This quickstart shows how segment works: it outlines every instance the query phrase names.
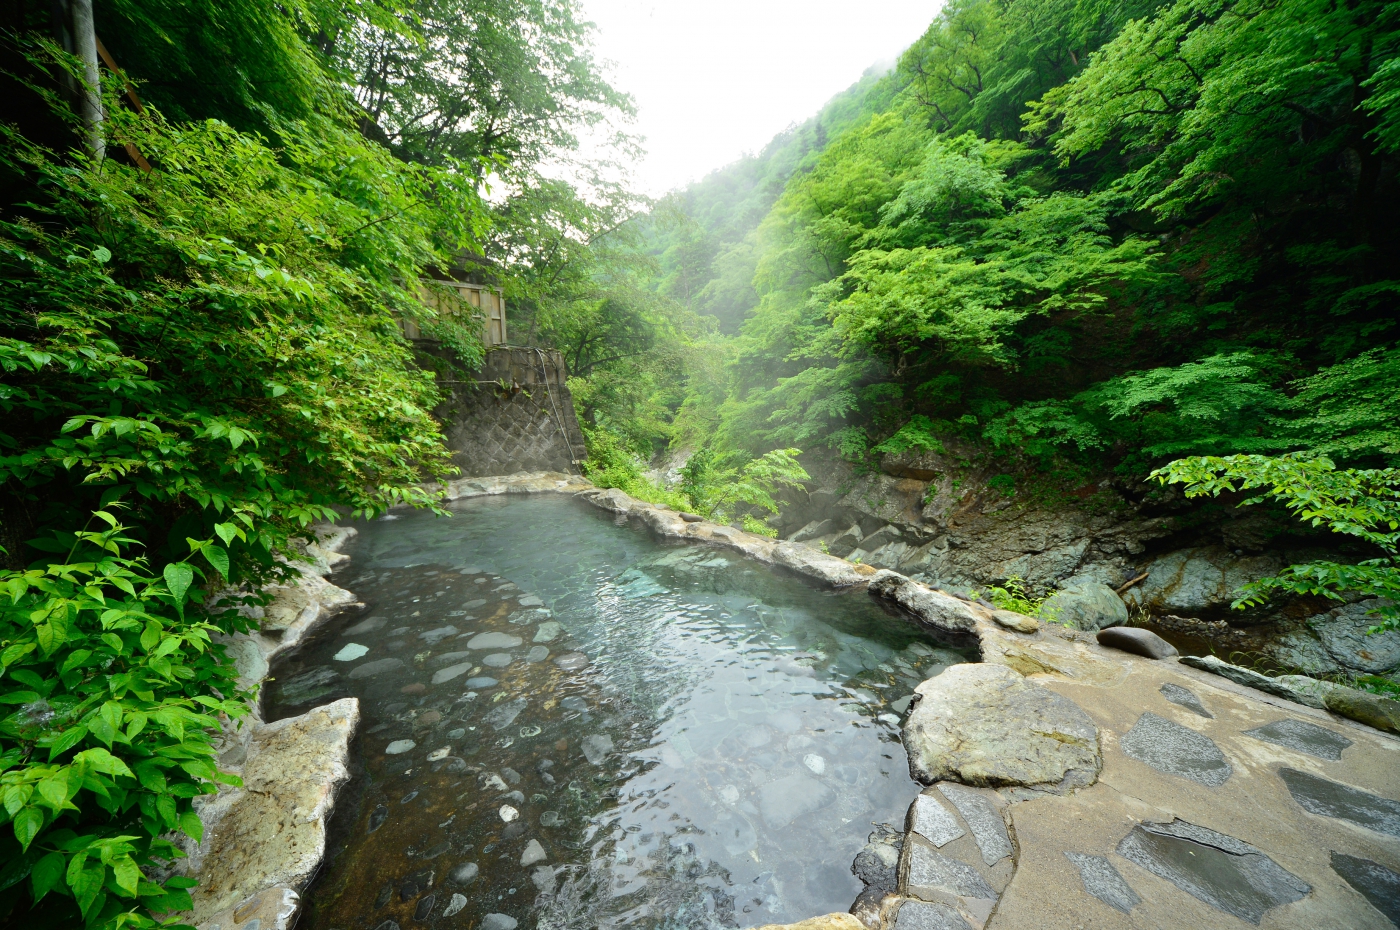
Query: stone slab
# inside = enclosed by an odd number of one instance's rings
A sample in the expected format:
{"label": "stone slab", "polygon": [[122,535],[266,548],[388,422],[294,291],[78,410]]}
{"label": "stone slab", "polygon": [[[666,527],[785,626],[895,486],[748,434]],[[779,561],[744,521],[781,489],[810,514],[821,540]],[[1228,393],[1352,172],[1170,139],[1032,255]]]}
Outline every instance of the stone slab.
{"label": "stone slab", "polygon": [[903,867],[902,891],[906,894],[928,901],[938,901],[942,895],[996,901],[998,894],[975,868],[960,860],[946,855],[919,840],[907,844],[906,863]]}
{"label": "stone slab", "polygon": [[1400,928],[1400,875],[1374,861],[1337,852],[1331,852],[1332,869],[1394,925]]}
{"label": "stone slab", "polygon": [[1125,754],[1160,771],[1190,779],[1209,787],[1220,787],[1233,775],[1233,768],[1219,748],[1208,736],[1147,711],[1120,741],[1120,747]]}
{"label": "stone slab", "polygon": [[920,793],[911,805],[906,820],[906,830],[914,832],[926,839],[936,847],[941,847],[966,834],[954,815],[930,790]]}
{"label": "stone slab", "polygon": [[1124,914],[1130,913],[1134,907],[1141,903],[1141,899],[1123,878],[1107,857],[1099,855],[1089,855],[1068,851],[1064,853],[1078,870],[1086,892]]}
{"label": "stone slab", "polygon": [[1193,692],[1172,682],[1167,682],[1162,685],[1158,692],[1169,702],[1186,708],[1199,716],[1209,719],[1213,719],[1213,715],[1209,712]]}
{"label": "stone slab", "polygon": [[1245,735],[1290,748],[1328,761],[1340,761],[1344,750],[1352,745],[1352,741],[1331,729],[1290,718],[1286,718],[1246,731]]}
{"label": "stone slab", "polygon": [[939,791],[953,804],[972,831],[976,843],[985,863],[990,866],[1011,855],[1013,848],[1003,819],[989,797],[990,792],[984,792],[947,782],[942,782],[937,785]]}
{"label": "stone slab", "polygon": [[1293,798],[1305,811],[1321,816],[1339,819],[1390,837],[1400,838],[1400,802],[1368,792],[1306,772],[1283,767],[1279,773]]}

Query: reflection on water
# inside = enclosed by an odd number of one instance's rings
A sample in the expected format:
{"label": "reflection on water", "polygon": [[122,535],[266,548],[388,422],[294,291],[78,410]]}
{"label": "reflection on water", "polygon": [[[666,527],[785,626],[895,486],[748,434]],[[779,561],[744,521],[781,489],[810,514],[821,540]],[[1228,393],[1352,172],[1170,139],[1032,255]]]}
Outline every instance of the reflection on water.
{"label": "reflection on water", "polygon": [[906,699],[918,681],[965,657],[926,642],[920,632],[861,592],[834,595],[714,548],[662,543],[577,501],[539,496],[462,501],[451,519],[403,513],[363,526],[348,568],[335,578],[368,605],[274,667],[266,716],[275,720],[348,694],[362,699],[355,779],[342,796],[333,819],[330,858],[310,891],[302,926],[316,930],[443,928],[744,927],[845,910],[860,890],[849,866],[876,822],[901,822],[912,788],[897,733]]}

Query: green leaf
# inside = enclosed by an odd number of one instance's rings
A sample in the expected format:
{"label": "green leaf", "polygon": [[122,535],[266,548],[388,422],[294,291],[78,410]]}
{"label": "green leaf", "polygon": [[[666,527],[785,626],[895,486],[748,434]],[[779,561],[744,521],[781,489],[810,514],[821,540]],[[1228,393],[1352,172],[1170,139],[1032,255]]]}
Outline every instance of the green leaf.
{"label": "green leaf", "polygon": [[35,902],[39,901],[63,879],[66,863],[64,856],[57,852],[51,852],[43,857],[35,864],[31,873],[33,896]]}
{"label": "green leaf", "polygon": [[91,250],[91,256],[93,260],[100,264],[104,264],[112,259],[112,253],[105,246],[98,246]]}
{"label": "green leaf", "polygon": [[168,563],[163,570],[163,575],[171,595],[178,605],[183,604],[185,596],[193,581],[194,575],[193,568],[186,561],[176,563]]}
{"label": "green leaf", "polygon": [[128,896],[135,897],[142,874],[140,868],[132,859],[129,854],[115,859],[111,864],[113,869],[115,882],[121,890],[127,892]]}
{"label": "green leaf", "polygon": [[202,841],[204,826],[198,815],[192,810],[187,810],[181,814],[179,819],[180,829],[198,843]]}
{"label": "green leaf", "polygon": [[203,550],[204,556],[223,578],[228,578],[229,568],[229,557],[226,550],[218,546],[210,545]]}
{"label": "green leaf", "polygon": [[231,545],[233,539],[243,535],[241,530],[236,524],[230,523],[219,523],[214,526],[214,531],[224,542],[226,546]]}
{"label": "green leaf", "polygon": [[20,843],[22,848],[27,851],[29,845],[42,829],[45,819],[41,810],[33,806],[27,806],[14,818],[13,827],[16,838]]}

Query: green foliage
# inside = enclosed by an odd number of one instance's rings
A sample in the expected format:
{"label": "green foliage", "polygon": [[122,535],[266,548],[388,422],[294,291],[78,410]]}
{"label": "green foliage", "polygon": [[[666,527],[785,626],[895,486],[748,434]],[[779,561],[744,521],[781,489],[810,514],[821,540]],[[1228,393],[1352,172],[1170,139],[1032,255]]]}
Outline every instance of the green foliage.
{"label": "green foliage", "polygon": [[1341,600],[1351,594],[1384,599],[1375,612],[1383,621],[1370,632],[1400,629],[1400,469],[1340,469],[1327,457],[1308,454],[1294,454],[1282,456],[1238,455],[1226,457],[1196,457],[1175,461],[1152,473],[1160,482],[1183,484],[1188,498],[1259,491],[1241,502],[1241,507],[1269,501],[1279,502],[1298,519],[1362,542],[1380,554],[1351,565],[1322,560],[1291,566],[1275,575],[1247,584],[1233,606],[1240,608],[1263,604],[1276,594],[1305,594]]}
{"label": "green foliage", "polygon": [[693,453],[681,471],[680,493],[684,495],[693,511],[724,522],[742,516],[744,529],[766,535],[777,535],[755,518],[755,511],[772,515],[779,511],[777,497],[784,488],[798,488],[811,477],[796,461],[802,450],[789,448],[774,450],[744,462],[742,454],[720,452],[708,446]]}
{"label": "green foliage", "polygon": [[602,488],[616,488],[639,500],[655,504],[660,504],[679,510],[688,509],[689,502],[685,495],[669,491],[645,474],[645,462],[635,449],[627,444],[626,438],[601,428],[590,430],[585,428],[588,451],[588,457],[583,466],[584,475],[595,485]]}
{"label": "green foliage", "polygon": [[43,566],[21,571],[0,571],[0,667],[0,701],[7,715],[0,719],[0,816],[1,894],[11,901],[25,891],[37,907],[28,926],[62,926],[76,908],[87,927],[155,927],[151,914],[189,909],[188,880],[152,881],[150,869],[181,855],[168,834],[181,832],[198,841],[203,833],[192,799],[238,779],[217,772],[211,734],[219,732],[219,716],[235,721],[248,711],[233,668],[211,637],[248,628],[233,609],[206,610],[196,578],[218,580],[229,564],[222,550],[207,544],[153,576],[148,561],[123,554],[136,544],[110,509],[95,511],[87,529],[55,538],[64,554]]}
{"label": "green foliage", "polygon": [[970,596],[974,598],[984,597],[999,609],[1006,610],[1037,618],[1047,622],[1060,623],[1058,609],[1047,604],[1053,594],[1038,598],[1029,593],[1022,579],[1016,576],[1007,579],[1004,586],[988,586],[986,591],[971,591]]}

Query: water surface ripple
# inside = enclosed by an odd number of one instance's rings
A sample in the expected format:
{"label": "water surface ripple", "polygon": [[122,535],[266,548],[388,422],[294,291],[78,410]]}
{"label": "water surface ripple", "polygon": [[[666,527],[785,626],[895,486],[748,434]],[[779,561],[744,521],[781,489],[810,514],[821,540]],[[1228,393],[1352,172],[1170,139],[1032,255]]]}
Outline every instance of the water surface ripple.
{"label": "water surface ripple", "polygon": [[928,642],[921,632],[862,592],[831,593],[714,547],[664,542],[573,499],[551,495],[459,501],[452,519],[405,512],[364,525],[336,582],[353,590],[368,608],[337,620],[297,654],[276,662],[265,702],[269,721],[351,694],[361,699],[362,725],[354,750],[354,776],[333,814],[329,860],[308,892],[302,927],[317,930],[459,927],[485,930],[744,927],[845,910],[860,890],[849,865],[876,823],[900,824],[913,787],[897,734],[903,702],[920,680],[966,657]]}

